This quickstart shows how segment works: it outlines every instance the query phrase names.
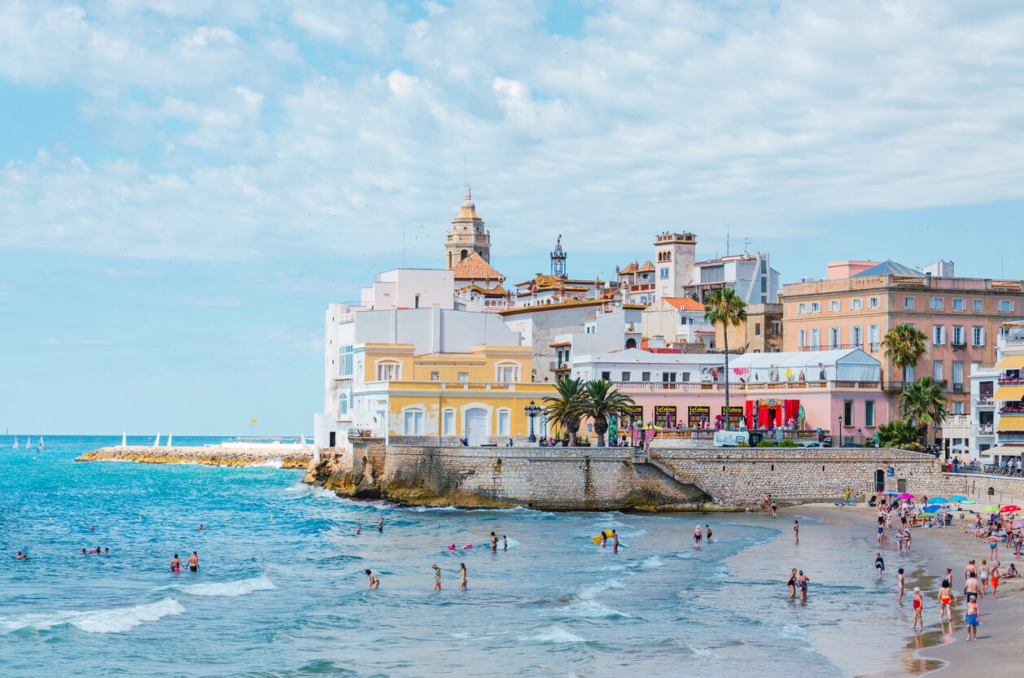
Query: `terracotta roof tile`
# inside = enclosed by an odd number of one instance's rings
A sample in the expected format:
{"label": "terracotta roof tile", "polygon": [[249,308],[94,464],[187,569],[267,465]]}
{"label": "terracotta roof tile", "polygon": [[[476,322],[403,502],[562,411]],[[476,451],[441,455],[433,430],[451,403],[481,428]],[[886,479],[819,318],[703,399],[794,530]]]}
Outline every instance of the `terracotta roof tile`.
{"label": "terracotta roof tile", "polygon": [[675,308],[680,310],[689,311],[704,311],[706,306],[687,297],[675,298],[677,297],[663,297],[664,300]]}
{"label": "terracotta roof tile", "polygon": [[648,259],[636,272],[653,272],[655,269],[654,265]]}
{"label": "terracotta roof tile", "polygon": [[505,281],[505,277],[488,264],[480,255],[475,252],[459,262],[451,269],[454,274],[454,280],[496,280],[501,282]]}

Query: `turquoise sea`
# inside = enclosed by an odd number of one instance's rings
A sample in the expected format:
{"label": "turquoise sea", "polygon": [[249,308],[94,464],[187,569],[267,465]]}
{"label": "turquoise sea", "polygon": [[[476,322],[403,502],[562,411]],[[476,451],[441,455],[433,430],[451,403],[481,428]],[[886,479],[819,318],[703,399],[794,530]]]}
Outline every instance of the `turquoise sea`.
{"label": "turquoise sea", "polygon": [[[120,437],[46,437],[46,451],[12,450],[13,436],[0,439],[0,676],[308,676],[689,676],[744,677],[861,675],[882,670],[901,647],[908,619],[879,625],[879,606],[893,607],[894,581],[875,583],[870,535],[852,535],[814,521],[802,521],[801,546],[792,543],[791,521],[750,514],[641,516],[616,513],[554,513],[526,510],[401,509],[379,502],[353,502],[300,484],[302,473],[264,467],[240,468],[71,461],[81,453],[120,441]],[[808,604],[789,602],[784,582],[791,566],[804,568],[813,580]],[[203,572],[171,574],[167,564],[176,552],[184,560],[195,550]],[[714,528],[715,541],[695,552],[690,535],[697,520]],[[623,543],[618,555],[589,539],[603,529],[617,529]],[[509,550],[492,554],[486,544],[491,531],[508,537]],[[469,571],[469,591],[458,591],[458,568],[463,561]],[[442,593],[432,593],[434,562],[443,569]],[[380,575],[381,589],[367,591],[366,567]],[[175,437],[176,444],[206,444],[220,439]],[[28,551],[29,562],[15,560],[16,550]],[[110,554],[80,554],[100,546]],[[448,552],[449,543],[474,548]]]}

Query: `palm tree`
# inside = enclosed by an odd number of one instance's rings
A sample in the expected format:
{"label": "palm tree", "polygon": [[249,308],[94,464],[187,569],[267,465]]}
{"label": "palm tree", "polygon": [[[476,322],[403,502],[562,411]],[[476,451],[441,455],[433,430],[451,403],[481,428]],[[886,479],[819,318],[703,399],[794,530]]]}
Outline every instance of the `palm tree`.
{"label": "palm tree", "polygon": [[907,449],[921,448],[919,442],[922,435],[922,428],[910,422],[902,420],[896,420],[887,424],[883,424],[878,427],[878,439],[880,447],[893,447]]}
{"label": "palm tree", "polygon": [[634,405],[633,399],[613,388],[611,382],[604,380],[593,380],[586,383],[587,398],[582,402],[582,409],[583,415],[592,419],[595,432],[598,438],[598,447],[605,447],[605,435],[608,429],[608,417],[613,416],[620,416],[630,407]]}
{"label": "palm tree", "polygon": [[926,440],[929,428],[936,428],[941,426],[948,415],[947,400],[942,388],[929,377],[921,377],[919,380],[908,385],[901,395],[900,401],[904,419],[919,427],[923,426]]}
{"label": "palm tree", "polygon": [[894,366],[902,369],[902,380],[901,390],[906,389],[907,370],[917,364],[919,358],[926,350],[925,342],[928,337],[914,326],[907,324],[902,324],[888,330],[881,344],[885,349],[885,357],[891,360]]}
{"label": "palm tree", "polygon": [[713,292],[705,298],[705,319],[714,326],[720,324],[723,329],[723,334],[725,357],[725,427],[728,431],[731,427],[729,385],[729,367],[728,330],[730,326],[738,326],[746,321],[746,305],[733,289],[725,288]]}
{"label": "palm tree", "polygon": [[588,394],[581,378],[564,378],[555,383],[557,393],[556,397],[547,397],[543,400],[546,404],[544,411],[548,419],[556,421],[561,424],[567,434],[569,446],[576,446],[578,429],[583,416],[582,405]]}

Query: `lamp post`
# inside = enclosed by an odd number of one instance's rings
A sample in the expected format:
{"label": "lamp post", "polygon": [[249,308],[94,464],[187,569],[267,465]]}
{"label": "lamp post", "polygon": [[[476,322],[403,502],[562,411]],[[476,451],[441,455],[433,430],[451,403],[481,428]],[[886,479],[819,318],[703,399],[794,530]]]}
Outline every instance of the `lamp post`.
{"label": "lamp post", "polygon": [[529,419],[529,434],[528,443],[535,443],[537,439],[535,434],[534,423],[535,417],[539,415],[541,411],[540,407],[535,405],[534,401],[532,399],[529,405],[524,408],[525,413]]}

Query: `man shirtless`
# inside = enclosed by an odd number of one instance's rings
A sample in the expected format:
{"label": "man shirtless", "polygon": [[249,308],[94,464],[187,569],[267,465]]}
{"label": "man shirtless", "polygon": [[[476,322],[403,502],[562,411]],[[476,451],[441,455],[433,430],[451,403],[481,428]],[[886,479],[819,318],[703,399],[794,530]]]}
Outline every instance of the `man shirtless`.
{"label": "man shirtless", "polygon": [[968,574],[964,589],[966,595],[974,594],[976,598],[980,596],[980,585],[975,573],[973,572]]}
{"label": "man shirtless", "polygon": [[195,550],[188,560],[187,564],[191,572],[195,573],[200,570],[198,556]]}
{"label": "man shirtless", "polygon": [[180,572],[182,565],[178,555],[176,553],[170,562],[170,571],[174,573]]}
{"label": "man shirtless", "polygon": [[491,532],[491,539],[492,553],[496,553],[497,549],[498,539],[495,532]]}
{"label": "man shirtless", "polygon": [[377,577],[370,569],[366,569],[365,572],[369,577],[369,590],[373,590],[378,588],[380,583]]}

